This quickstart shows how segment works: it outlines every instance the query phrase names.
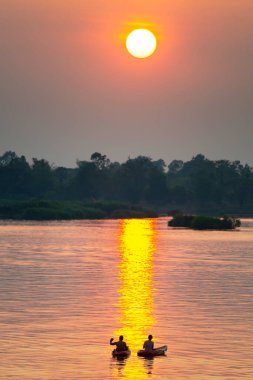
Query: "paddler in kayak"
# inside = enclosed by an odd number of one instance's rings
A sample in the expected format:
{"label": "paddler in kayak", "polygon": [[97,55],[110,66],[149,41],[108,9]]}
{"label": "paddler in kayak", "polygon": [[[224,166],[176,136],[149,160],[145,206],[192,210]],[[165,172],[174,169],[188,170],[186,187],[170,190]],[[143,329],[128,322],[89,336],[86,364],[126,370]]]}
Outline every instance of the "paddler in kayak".
{"label": "paddler in kayak", "polygon": [[110,345],[116,345],[116,351],[119,352],[126,351],[128,350],[128,346],[127,345],[123,340],[124,339],[122,335],[120,336],[119,337],[119,341],[115,342],[113,342],[114,338],[111,338],[110,341]]}
{"label": "paddler in kayak", "polygon": [[154,336],[150,335],[148,336],[148,340],[145,341],[143,345],[143,349],[145,349],[145,351],[150,351],[154,350],[154,342],[152,341],[153,337]]}

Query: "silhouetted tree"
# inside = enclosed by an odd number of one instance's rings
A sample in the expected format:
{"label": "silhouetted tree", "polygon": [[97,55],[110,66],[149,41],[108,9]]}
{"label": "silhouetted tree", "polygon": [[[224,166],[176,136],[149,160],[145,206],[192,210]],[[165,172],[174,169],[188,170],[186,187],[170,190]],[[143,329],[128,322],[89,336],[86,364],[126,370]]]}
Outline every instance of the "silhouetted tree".
{"label": "silhouetted tree", "polygon": [[138,203],[145,198],[146,192],[148,188],[148,183],[150,170],[152,167],[152,163],[151,158],[143,156],[139,156],[134,159],[129,159],[123,164],[121,166],[120,176],[122,193],[124,194],[125,199],[129,201],[134,203]]}
{"label": "silhouetted tree", "polygon": [[244,167],[240,165],[240,178],[237,182],[235,188],[235,196],[238,202],[240,207],[242,207],[246,204],[252,204],[253,206],[253,174],[251,168],[246,164]]}
{"label": "silhouetted tree", "polygon": [[159,159],[157,160],[152,162],[153,166],[158,170],[163,173],[164,173],[166,165],[164,161],[165,160]]}
{"label": "silhouetted tree", "polygon": [[11,151],[6,151],[0,158],[0,165],[1,167],[5,167],[7,166],[13,161],[18,158],[18,157],[15,152]]}
{"label": "silhouetted tree", "polygon": [[48,161],[44,159],[41,159],[33,158],[32,171],[32,191],[34,195],[39,196],[45,195],[48,192],[53,190],[53,176],[52,169]]}
{"label": "silhouetted tree", "polygon": [[0,157],[0,193],[5,196],[9,197],[11,195],[17,197],[21,195],[30,195],[31,177],[31,169],[29,165],[26,160],[25,156],[18,157],[15,152],[7,151],[4,155]]}
{"label": "silhouetted tree", "polygon": [[99,170],[103,170],[109,167],[110,163],[110,161],[107,157],[106,155],[102,155],[101,153],[96,152],[91,155],[91,160],[96,166]]}
{"label": "silhouetted tree", "polygon": [[198,154],[189,161],[173,160],[168,166],[168,173],[165,172],[165,162],[161,159],[154,161],[149,157],[141,156],[130,158],[125,163],[111,162],[107,156],[97,152],[93,153],[90,161],[77,161],[77,167],[72,169],[62,167],[54,168],[44,159],[33,158],[31,166],[23,155],[19,157],[14,151],[7,151],[0,158],[0,198],[21,198],[38,197],[48,199],[97,200],[106,200],[127,201],[131,203],[145,203],[178,209],[182,206],[186,209],[198,210],[219,208],[223,210],[241,208],[253,210],[253,170],[249,165],[244,165],[239,161],[218,160],[214,161],[207,159],[203,154]]}
{"label": "silhouetted tree", "polygon": [[184,163],[182,162],[184,161],[178,160],[173,160],[168,166],[169,174],[177,174],[182,168]]}
{"label": "silhouetted tree", "polygon": [[167,201],[168,199],[168,191],[166,177],[165,173],[159,168],[155,165],[150,169],[149,175],[148,186],[147,188],[145,200],[146,200],[151,203],[157,203],[161,204]]}
{"label": "silhouetted tree", "polygon": [[97,166],[92,162],[84,161],[77,161],[78,169],[76,175],[75,181],[76,189],[76,194],[78,198],[83,199],[97,198],[100,189],[99,186],[100,179],[99,174],[99,170]]}
{"label": "silhouetted tree", "polygon": [[76,169],[62,167],[58,167],[53,170],[55,196],[57,197],[57,196],[64,199],[71,199],[75,198],[75,192],[73,188],[73,183],[76,173]]}

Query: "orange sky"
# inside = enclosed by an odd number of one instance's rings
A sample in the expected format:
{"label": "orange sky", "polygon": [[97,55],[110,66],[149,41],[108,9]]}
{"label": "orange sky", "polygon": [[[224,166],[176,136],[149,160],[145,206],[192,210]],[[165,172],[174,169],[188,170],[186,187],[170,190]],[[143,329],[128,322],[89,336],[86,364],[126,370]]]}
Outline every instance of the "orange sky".
{"label": "orange sky", "polygon": [[[8,148],[28,157],[44,157],[57,164],[73,166],[76,159],[88,159],[93,151],[100,151],[113,160],[125,161],[129,155],[133,157],[139,154],[148,155],[155,159],[162,158],[167,162],[175,158],[188,159],[200,152],[212,159],[229,158],[253,163],[251,152],[252,131],[253,59],[253,0],[198,0],[147,1],[85,0],[0,0],[0,74],[1,78],[0,101],[0,155]],[[158,51],[148,60],[136,60],[125,51],[124,38],[132,27],[149,25],[158,37]]]}

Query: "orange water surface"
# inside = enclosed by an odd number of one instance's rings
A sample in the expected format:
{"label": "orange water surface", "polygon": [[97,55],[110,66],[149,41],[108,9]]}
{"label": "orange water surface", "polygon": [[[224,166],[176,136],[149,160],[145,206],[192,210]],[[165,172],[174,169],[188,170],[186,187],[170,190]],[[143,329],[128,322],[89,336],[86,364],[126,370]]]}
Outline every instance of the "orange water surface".
{"label": "orange water surface", "polygon": [[[136,219],[99,221],[33,222],[0,222],[0,379],[125,379],[222,380],[253,379],[253,220],[244,220],[240,231],[196,231],[168,228],[166,218],[140,220]],[[168,345],[167,355],[150,360],[137,357],[136,353],[149,333],[153,333],[155,345]],[[112,359],[109,340],[112,336],[116,339],[122,334],[131,349],[131,355],[125,360]]]}

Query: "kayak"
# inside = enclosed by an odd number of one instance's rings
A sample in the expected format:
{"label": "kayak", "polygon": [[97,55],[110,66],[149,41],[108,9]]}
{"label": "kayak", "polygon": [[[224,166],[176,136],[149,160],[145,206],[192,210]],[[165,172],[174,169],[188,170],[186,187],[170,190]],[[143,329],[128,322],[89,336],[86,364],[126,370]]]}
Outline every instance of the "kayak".
{"label": "kayak", "polygon": [[162,346],[152,350],[139,350],[137,353],[138,356],[145,357],[149,357],[160,356],[165,355],[165,353],[167,350],[167,346]]}
{"label": "kayak", "polygon": [[131,352],[130,350],[120,351],[113,350],[112,352],[112,356],[116,358],[123,358],[129,356]]}

